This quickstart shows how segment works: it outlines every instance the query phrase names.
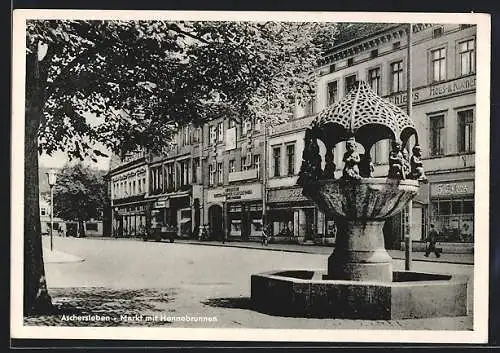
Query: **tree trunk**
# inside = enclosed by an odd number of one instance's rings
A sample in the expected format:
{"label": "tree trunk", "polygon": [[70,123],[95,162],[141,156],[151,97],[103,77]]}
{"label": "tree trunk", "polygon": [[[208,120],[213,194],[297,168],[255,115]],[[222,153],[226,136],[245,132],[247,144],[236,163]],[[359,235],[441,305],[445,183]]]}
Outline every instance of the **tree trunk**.
{"label": "tree trunk", "polygon": [[36,51],[34,54],[27,55],[26,80],[25,132],[25,159],[24,170],[25,174],[24,187],[24,298],[23,303],[24,315],[36,313],[44,313],[53,309],[50,297],[48,293],[45,275],[42,248],[41,228],[39,210],[38,150],[38,132],[43,106],[43,97],[40,85],[40,77]]}

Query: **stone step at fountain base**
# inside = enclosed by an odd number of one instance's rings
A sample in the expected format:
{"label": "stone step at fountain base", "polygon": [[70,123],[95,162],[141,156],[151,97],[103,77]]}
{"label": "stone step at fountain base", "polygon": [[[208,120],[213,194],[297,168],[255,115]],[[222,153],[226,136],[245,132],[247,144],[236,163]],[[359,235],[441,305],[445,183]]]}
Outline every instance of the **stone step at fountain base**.
{"label": "stone step at fountain base", "polygon": [[392,282],[324,280],[327,271],[315,270],[289,270],[251,275],[251,298],[254,309],[265,313],[283,316],[380,320],[425,318],[449,316],[467,316],[467,276],[403,271],[394,271]]}

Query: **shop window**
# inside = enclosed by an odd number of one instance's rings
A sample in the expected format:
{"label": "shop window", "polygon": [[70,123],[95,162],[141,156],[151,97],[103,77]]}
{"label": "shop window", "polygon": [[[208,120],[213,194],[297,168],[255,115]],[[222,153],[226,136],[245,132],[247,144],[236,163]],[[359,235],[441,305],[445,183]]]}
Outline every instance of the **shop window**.
{"label": "shop window", "polygon": [[253,219],[251,224],[250,235],[253,236],[261,236],[262,228],[262,219],[258,218],[260,219]]}
{"label": "shop window", "polygon": [[431,52],[431,76],[433,82],[438,82],[442,81],[446,79],[446,51],[444,47],[439,49],[433,50]]}
{"label": "shop window", "polygon": [[93,231],[97,232],[98,230],[98,224],[96,223],[86,223],[86,230],[89,231]]}
{"label": "shop window", "polygon": [[230,232],[231,236],[241,236],[241,220],[231,220],[231,228]]}
{"label": "shop window", "polygon": [[436,156],[443,155],[444,151],[444,115],[440,115],[436,116],[430,116],[430,133],[431,143],[430,150],[432,156]]}
{"label": "shop window", "polygon": [[249,206],[249,210],[252,211],[261,211],[262,209],[262,204],[258,203],[260,204],[250,204]]}
{"label": "shop window", "polygon": [[274,175],[275,177],[279,177],[280,176],[280,172],[281,152],[281,147],[274,147],[273,150],[273,165]]}
{"label": "shop window", "polygon": [[431,217],[431,224],[434,224],[439,236],[439,241],[448,242],[473,242],[474,216],[474,212],[473,199],[453,199],[449,200],[436,200],[431,203],[432,214]]}
{"label": "shop window", "polygon": [[338,99],[338,88],[337,81],[332,81],[328,83],[327,87],[328,105],[331,105],[335,103]]}
{"label": "shop window", "polygon": [[380,74],[380,68],[375,68],[368,71],[368,78],[369,84],[372,90],[378,95],[380,95],[380,83],[381,79]]}
{"label": "shop window", "polygon": [[286,146],[287,156],[287,176],[291,176],[295,174],[295,144],[291,144]]}
{"label": "shop window", "polygon": [[242,208],[240,204],[230,204],[228,208],[228,212],[241,212],[242,210]]}
{"label": "shop window", "polygon": [[398,61],[391,64],[391,92],[394,93],[399,92],[403,90],[403,61],[401,60],[402,61]]}
{"label": "shop window", "polygon": [[294,233],[293,225],[292,221],[283,220],[279,220],[274,222],[273,223],[273,235],[283,237],[292,237]]}

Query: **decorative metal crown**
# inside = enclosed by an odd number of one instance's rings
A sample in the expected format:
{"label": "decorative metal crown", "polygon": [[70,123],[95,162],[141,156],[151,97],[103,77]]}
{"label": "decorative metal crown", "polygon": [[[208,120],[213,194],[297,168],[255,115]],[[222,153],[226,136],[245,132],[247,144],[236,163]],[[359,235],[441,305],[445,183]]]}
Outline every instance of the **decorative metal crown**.
{"label": "decorative metal crown", "polygon": [[354,136],[359,143],[366,147],[382,139],[400,140],[405,145],[409,138],[417,133],[414,123],[404,111],[395,105],[379,96],[363,81],[357,81],[355,85],[343,99],[322,111],[313,122],[312,126],[316,136],[326,144],[332,146],[341,141],[345,140],[350,136]]}

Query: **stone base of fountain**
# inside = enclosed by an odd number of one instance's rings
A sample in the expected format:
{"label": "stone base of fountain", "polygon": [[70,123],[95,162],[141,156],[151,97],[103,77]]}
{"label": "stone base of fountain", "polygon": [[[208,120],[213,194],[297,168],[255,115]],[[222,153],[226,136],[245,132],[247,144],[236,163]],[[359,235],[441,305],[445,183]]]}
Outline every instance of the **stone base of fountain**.
{"label": "stone base of fountain", "polygon": [[467,276],[404,271],[392,272],[392,282],[337,280],[329,280],[325,271],[317,270],[290,270],[257,274],[251,276],[251,297],[254,308],[259,311],[274,315],[325,318],[367,319],[374,320],[409,319],[467,315]]}

